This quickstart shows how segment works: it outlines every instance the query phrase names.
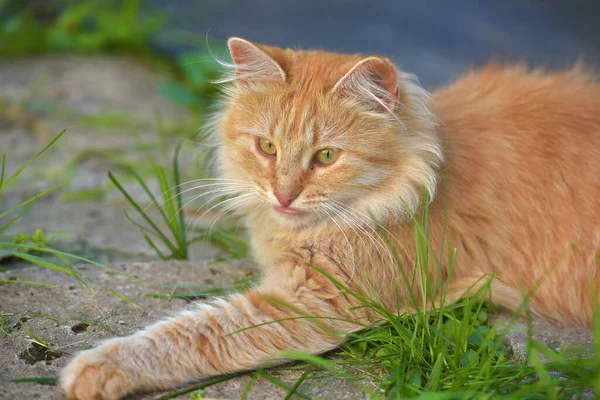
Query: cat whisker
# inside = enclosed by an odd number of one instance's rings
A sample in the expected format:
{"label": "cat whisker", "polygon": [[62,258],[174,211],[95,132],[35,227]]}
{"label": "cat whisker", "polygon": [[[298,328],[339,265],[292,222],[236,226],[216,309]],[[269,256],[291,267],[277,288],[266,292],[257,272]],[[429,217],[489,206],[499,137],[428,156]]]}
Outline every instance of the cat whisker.
{"label": "cat whisker", "polygon": [[[367,231],[363,225],[359,224],[359,223],[354,216],[345,210],[339,205],[333,205],[334,209],[341,215],[343,215],[350,219],[351,224],[355,226],[363,233],[368,237],[373,245],[373,249],[378,253],[379,258],[384,265],[386,257],[381,252],[380,248],[383,248],[392,265],[394,264],[394,259],[389,248],[378,233],[369,225],[365,225],[377,236],[377,238]],[[379,290],[380,294],[384,287],[383,286],[387,280],[385,276],[381,281]],[[383,272],[387,274],[388,268],[382,268]],[[360,238],[362,235],[354,230]]]}
{"label": "cat whisker", "polygon": [[[383,247],[385,249],[392,264],[394,264],[394,259],[390,251],[389,247],[377,231],[367,223],[360,224],[359,222],[364,222],[354,216],[341,205],[336,205],[337,210],[352,220],[358,228],[373,240],[374,245]],[[368,232],[366,228],[367,228],[373,232],[373,235]],[[382,256],[382,263],[384,259]],[[375,234],[376,238],[373,236]]]}
{"label": "cat whisker", "polygon": [[[212,206],[208,209],[204,211],[200,214],[200,217],[216,208],[235,200],[242,198],[245,198],[249,196],[253,196],[256,194],[254,193],[246,193],[227,199],[223,200]],[[197,215],[198,211],[194,214],[194,218],[200,218]],[[214,196],[210,201],[214,200],[216,198],[220,196]],[[186,228],[186,232],[188,231],[189,225]]]}
{"label": "cat whisker", "polygon": [[[366,220],[365,224],[370,226],[369,222],[374,224],[385,232],[390,240],[395,242],[402,251],[407,255],[408,255],[403,243],[400,242],[388,229],[373,218],[335,199],[330,199],[335,203],[341,206],[349,212],[351,212],[358,217],[364,217]],[[372,231],[375,229],[371,227]]]}
{"label": "cat whisker", "polygon": [[218,195],[213,197],[204,203],[198,208],[201,209],[206,205],[216,198],[221,196],[239,193],[243,193],[245,191],[240,189],[232,188],[220,188],[202,193],[194,197],[182,205],[175,213],[179,213],[183,209],[189,204],[203,197],[211,194],[218,193]]}
{"label": "cat whisker", "polygon": [[[344,237],[346,242],[348,246],[349,251],[352,256],[352,263],[351,268],[352,266],[351,274],[347,283],[345,284],[349,284],[354,276],[356,268],[355,253],[353,248],[348,237],[344,231],[335,219],[335,216],[331,214],[326,208],[321,208],[321,209],[337,227]],[[325,202],[323,205],[326,206]]]}
{"label": "cat whisker", "polygon": [[235,211],[235,209],[252,204],[254,202],[259,201],[259,199],[255,197],[251,197],[243,199],[235,198],[235,200],[241,200],[237,203],[233,202],[235,203],[230,204],[218,213],[216,217],[212,221],[208,231],[210,236],[212,233],[213,228],[216,223],[221,217],[225,215],[229,212]]}
{"label": "cat whisker", "polygon": [[[231,188],[236,187],[242,188],[253,189],[253,185],[246,182],[248,186],[240,184],[223,183],[219,182],[217,183],[212,183],[204,185],[200,185],[189,188],[178,193],[176,193],[169,197],[163,200],[159,205],[162,207],[168,202],[177,197],[183,194],[194,190],[198,190],[209,186],[213,186],[222,185],[227,186]],[[145,206],[142,210],[142,212],[145,212],[155,205],[151,203]],[[183,185],[182,183],[181,185],[177,185],[168,190],[171,192],[179,186]],[[185,202],[187,203],[182,207],[177,212],[181,211],[189,202]],[[190,181],[185,183],[186,185],[194,181]]]}
{"label": "cat whisker", "polygon": [[231,183],[248,184],[253,185],[253,182],[246,180],[233,179],[217,178],[199,178],[197,179],[193,179],[173,186],[170,190],[172,190],[176,188],[198,182],[206,182],[204,181],[217,182]]}
{"label": "cat whisker", "polygon": [[[384,241],[379,232],[372,227],[370,223],[366,222],[361,219],[359,214],[363,214],[351,208],[340,202],[336,202],[339,206],[345,210],[342,211],[350,215],[354,214],[364,225],[367,228],[378,238],[377,243],[381,246],[385,248],[389,258],[390,258],[391,265],[397,264],[396,259],[392,255],[390,248],[391,244]],[[407,254],[406,250],[402,244],[384,227],[380,225],[376,220],[370,219],[369,221],[373,223],[378,226],[390,235],[390,238],[395,240],[399,248]],[[389,280],[384,278],[382,281],[382,285],[387,281],[390,282],[389,285],[393,285],[394,279]],[[392,272],[393,271],[387,268],[383,268],[384,273]],[[384,260],[380,252],[379,254],[382,261]],[[378,252],[377,245],[373,242]],[[383,291],[383,286],[379,289]],[[401,267],[400,265],[397,267]]]}

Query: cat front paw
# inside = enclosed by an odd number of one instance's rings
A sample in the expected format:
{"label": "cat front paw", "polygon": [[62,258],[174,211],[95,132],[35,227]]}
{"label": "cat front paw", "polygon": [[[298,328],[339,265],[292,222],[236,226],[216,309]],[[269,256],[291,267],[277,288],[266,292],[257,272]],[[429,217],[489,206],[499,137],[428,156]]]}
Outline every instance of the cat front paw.
{"label": "cat front paw", "polygon": [[119,344],[110,341],[97,348],[85,351],[76,356],[62,372],[60,379],[60,385],[64,391],[68,400],[118,400],[132,391],[132,381],[122,369],[118,361]]}

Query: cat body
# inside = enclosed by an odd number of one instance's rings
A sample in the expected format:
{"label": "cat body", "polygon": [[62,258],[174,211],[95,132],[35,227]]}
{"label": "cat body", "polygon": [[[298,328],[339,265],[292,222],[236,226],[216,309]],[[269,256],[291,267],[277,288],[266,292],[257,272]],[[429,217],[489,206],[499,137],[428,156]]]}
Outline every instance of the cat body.
{"label": "cat body", "polygon": [[[61,384],[70,399],[117,399],[131,392],[162,389],[201,378],[283,362],[281,350],[298,350],[317,353],[336,347],[347,333],[377,322],[379,318],[339,285],[384,304],[392,312],[411,311],[411,292],[418,299],[422,291],[416,259],[428,270],[430,281],[448,282],[447,302],[489,284],[492,301],[514,311],[522,304],[524,295],[530,295],[529,308],[538,315],[570,324],[591,325],[595,289],[600,284],[597,259],[600,237],[600,86],[579,69],[555,73],[531,72],[521,66],[491,66],[472,72],[430,97],[410,75],[400,72],[385,58],[312,51],[294,51],[256,45],[238,37],[229,40],[233,87],[228,88],[223,110],[213,120],[212,133],[218,144],[217,165],[224,194],[233,195],[229,207],[240,213],[248,229],[254,257],[264,270],[262,283],[248,292],[202,304],[129,337],[112,339],[94,349],[80,353],[62,373]],[[415,244],[415,232],[427,208],[427,255]],[[261,325],[232,335],[227,334],[255,325]]]}

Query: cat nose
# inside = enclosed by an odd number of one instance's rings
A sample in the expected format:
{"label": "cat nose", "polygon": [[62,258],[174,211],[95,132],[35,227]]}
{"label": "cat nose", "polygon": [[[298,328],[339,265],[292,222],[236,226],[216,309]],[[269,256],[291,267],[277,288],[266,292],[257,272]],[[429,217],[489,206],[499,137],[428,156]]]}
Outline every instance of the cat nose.
{"label": "cat nose", "polygon": [[283,194],[275,192],[274,194],[277,199],[282,206],[285,207],[289,207],[293,201],[297,196],[297,194],[292,195],[290,194]]}

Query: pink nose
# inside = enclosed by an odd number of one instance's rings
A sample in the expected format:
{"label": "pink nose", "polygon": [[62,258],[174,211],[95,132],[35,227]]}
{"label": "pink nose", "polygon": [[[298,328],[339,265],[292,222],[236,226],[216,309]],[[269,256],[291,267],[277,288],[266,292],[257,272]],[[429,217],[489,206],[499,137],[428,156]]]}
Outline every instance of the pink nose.
{"label": "pink nose", "polygon": [[297,195],[282,194],[278,193],[275,192],[274,194],[277,199],[282,206],[285,207],[289,207],[293,201],[297,196]]}

